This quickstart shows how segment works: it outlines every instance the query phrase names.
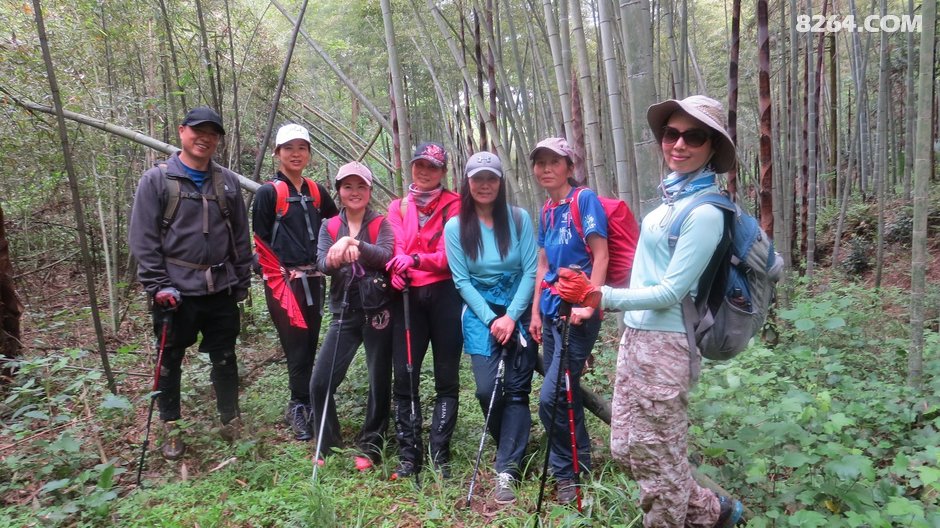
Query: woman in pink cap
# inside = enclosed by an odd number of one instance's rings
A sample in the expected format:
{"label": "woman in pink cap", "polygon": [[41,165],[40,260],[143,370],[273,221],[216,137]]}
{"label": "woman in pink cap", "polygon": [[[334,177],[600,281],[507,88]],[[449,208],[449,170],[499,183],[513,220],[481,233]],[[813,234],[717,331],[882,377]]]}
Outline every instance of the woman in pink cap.
{"label": "woman in pink cap", "polygon": [[[530,154],[534,176],[549,196],[540,216],[538,235],[538,262],[530,332],[543,346],[545,373],[540,395],[539,415],[546,431],[551,431],[549,461],[551,472],[556,481],[556,500],[564,505],[578,498],[579,473],[589,471],[591,466],[590,441],[585,425],[583,404],[580,394],[580,378],[585,362],[595,343],[601,326],[600,311],[586,306],[576,306],[571,309],[569,338],[566,355],[570,376],[576,438],[576,454],[572,446],[564,385],[558,386],[558,373],[562,366],[562,303],[553,285],[560,269],[575,265],[585,271],[593,284],[601,285],[605,282],[608,263],[607,218],[599,199],[591,189],[579,188],[574,176],[575,155],[565,138],[547,138],[537,144]],[[576,198],[583,233],[576,228],[571,205]],[[579,465],[575,469],[575,453]]]}
{"label": "woman in pink cap", "polygon": [[719,192],[715,177],[736,164],[736,149],[725,127],[724,110],[718,101],[698,94],[681,100],[668,100],[649,107],[647,116],[652,132],[661,145],[664,162],[671,172],[660,183],[663,203],[644,217],[631,276],[630,288],[597,287],[579,274],[565,269],[555,285],[564,299],[609,309],[623,310],[626,329],[620,344],[612,408],[611,433],[611,457],[628,467],[640,487],[645,527],[703,527],[730,528],[740,521],[743,511],[742,502],[704,488],[693,479],[687,453],[688,417],[688,396],[697,375],[701,359],[698,350],[690,350],[682,313],[682,299],[691,294],[693,298],[698,294],[698,284],[725,234],[725,213],[711,204],[694,208],[683,223],[673,249],[668,238],[673,218],[701,194]]}
{"label": "woman in pink cap", "polygon": [[354,458],[355,467],[362,472],[380,461],[390,414],[391,374],[391,290],[385,266],[392,255],[394,236],[388,221],[369,206],[373,177],[369,167],[354,161],[341,166],[336,176],[336,186],[342,207],[339,215],[324,223],[319,232],[317,266],[320,271],[331,276],[330,303],[332,318],[309,380],[312,411],[312,425],[316,429],[322,424],[320,453],[327,456],[332,448],[341,446],[341,431],[334,398],[335,393],[344,378],[360,344],[364,344],[369,380],[365,419],[356,440],[358,453]]}

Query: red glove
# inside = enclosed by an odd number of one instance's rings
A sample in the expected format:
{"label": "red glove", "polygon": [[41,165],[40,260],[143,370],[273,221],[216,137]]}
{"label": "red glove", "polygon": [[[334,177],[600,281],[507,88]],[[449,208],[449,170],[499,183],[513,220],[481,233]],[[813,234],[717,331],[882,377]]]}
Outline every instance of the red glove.
{"label": "red glove", "polygon": [[393,288],[400,291],[404,290],[408,283],[407,278],[403,275],[396,273],[392,273],[390,282]]}
{"label": "red glove", "polygon": [[157,292],[154,297],[154,301],[156,304],[168,309],[175,310],[181,300],[180,292],[175,288],[170,287],[168,288],[164,288]]}
{"label": "red glove", "polygon": [[387,264],[385,269],[395,274],[401,274],[415,265],[415,261],[411,255],[399,255],[393,256]]}
{"label": "red glove", "polygon": [[597,309],[600,303],[601,297],[601,293],[599,289],[591,283],[586,274],[582,271],[576,271],[569,268],[561,268],[558,272],[558,277],[554,285],[561,298],[567,302]]}

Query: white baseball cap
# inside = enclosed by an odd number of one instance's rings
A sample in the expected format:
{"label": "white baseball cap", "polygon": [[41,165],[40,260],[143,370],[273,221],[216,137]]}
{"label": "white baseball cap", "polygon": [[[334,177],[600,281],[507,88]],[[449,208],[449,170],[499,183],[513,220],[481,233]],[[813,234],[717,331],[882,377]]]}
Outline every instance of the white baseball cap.
{"label": "white baseball cap", "polygon": [[308,143],[308,145],[311,144],[309,133],[307,129],[298,124],[291,123],[280,127],[276,135],[274,151],[276,153],[279,148],[284,144],[295,139],[302,139]]}

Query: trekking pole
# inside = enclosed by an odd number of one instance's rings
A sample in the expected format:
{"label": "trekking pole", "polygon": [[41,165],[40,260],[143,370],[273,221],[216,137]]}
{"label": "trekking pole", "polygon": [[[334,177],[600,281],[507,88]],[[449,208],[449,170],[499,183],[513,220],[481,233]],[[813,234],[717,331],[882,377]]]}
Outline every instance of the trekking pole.
{"label": "trekking pole", "polygon": [[511,338],[506,344],[501,346],[501,353],[497,368],[496,378],[494,384],[486,415],[477,454],[469,487],[466,503],[468,509],[471,505],[471,500],[480,463],[485,442],[487,430],[499,386],[502,381],[504,384],[505,367],[505,363],[508,351],[510,347],[510,343],[515,343]]}
{"label": "trekking pole", "polygon": [[582,496],[580,486],[580,480],[579,476],[580,472],[577,450],[575,419],[573,404],[573,394],[572,390],[569,352],[568,348],[570,317],[571,305],[563,301],[562,305],[567,305],[567,311],[568,315],[565,319],[565,325],[563,333],[563,344],[560,356],[560,370],[564,368],[564,374],[570,438],[571,443],[572,461],[574,476],[577,508],[580,513],[582,510]]}
{"label": "trekking pole", "polygon": [[146,431],[138,466],[137,477],[137,486],[142,488],[142,472],[145,462],[146,454],[148,450],[152,419],[156,400],[159,393],[158,389],[159,379],[169,326],[171,321],[171,310],[165,309],[161,309],[159,319],[161,323],[161,332],[151,396],[146,425]]}
{"label": "trekking pole", "polygon": [[332,380],[335,362],[338,351],[345,313],[348,305],[348,294],[353,281],[364,274],[362,266],[357,262],[353,262],[350,266],[350,274],[343,291],[343,296],[339,318],[337,320],[337,329],[334,348],[331,360],[326,393],[324,396],[324,400],[313,461],[312,480],[315,484],[317,476],[320,456],[328,406],[331,397],[332,387]]}
{"label": "trekking pole", "polygon": [[[557,392],[555,396],[555,401],[552,407],[551,418],[547,433],[547,442],[539,493],[537,504],[537,513],[541,513],[541,507],[543,499],[552,444],[552,437],[554,432],[557,409]],[[559,306],[558,315],[562,322],[562,346],[559,361],[564,358],[567,352],[569,329],[569,323],[571,304],[562,300]],[[560,386],[562,379],[562,365],[560,362],[557,371],[555,387],[557,391]]]}
{"label": "trekking pole", "polygon": [[[419,433],[416,426],[416,396],[414,382],[411,332],[410,311],[410,281],[406,280],[405,286],[402,291],[404,316],[407,360],[406,367],[409,379],[410,389],[410,419],[414,441],[414,446],[417,452]],[[419,473],[415,470],[415,484],[420,486]]]}

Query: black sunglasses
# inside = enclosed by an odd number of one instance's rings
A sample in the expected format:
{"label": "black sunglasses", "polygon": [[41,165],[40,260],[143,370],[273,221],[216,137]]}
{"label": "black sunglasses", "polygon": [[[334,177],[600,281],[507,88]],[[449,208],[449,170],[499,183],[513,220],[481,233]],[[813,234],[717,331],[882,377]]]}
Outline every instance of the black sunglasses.
{"label": "black sunglasses", "polygon": [[663,126],[662,142],[666,144],[673,144],[677,142],[681,136],[685,143],[688,147],[700,147],[711,138],[711,133],[705,130],[695,128],[683,131],[677,129],[669,126]]}

